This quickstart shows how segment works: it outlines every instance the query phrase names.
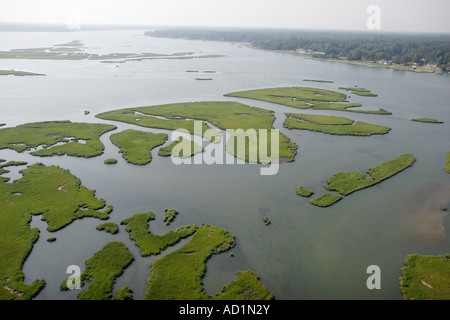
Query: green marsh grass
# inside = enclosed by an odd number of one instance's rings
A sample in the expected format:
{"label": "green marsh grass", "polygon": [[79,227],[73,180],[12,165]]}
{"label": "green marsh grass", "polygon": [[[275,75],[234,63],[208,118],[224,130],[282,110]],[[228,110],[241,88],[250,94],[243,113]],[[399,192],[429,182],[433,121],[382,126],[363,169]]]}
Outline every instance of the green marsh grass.
{"label": "green marsh grass", "polygon": [[168,139],[168,135],[163,133],[158,133],[158,134],[129,129],[112,135],[110,137],[111,142],[115,145],[120,148],[120,153],[122,153],[122,157],[128,162],[137,165],[144,165],[150,163],[152,159],[151,150],[165,143]]}
{"label": "green marsh grass", "polygon": [[401,268],[402,273],[402,277],[400,277],[400,287],[404,300],[450,300],[450,255],[448,254],[441,256],[430,256],[415,254],[406,256],[405,261],[405,267]]}
{"label": "green marsh grass", "polygon": [[286,113],[287,117],[283,124],[285,128],[292,129],[306,130],[320,132],[333,135],[369,136],[377,134],[387,134],[391,129],[391,128],[383,126],[361,122],[355,122],[350,119],[342,117],[317,115]]}
{"label": "green marsh grass", "polygon": [[189,226],[184,226],[169,232],[163,235],[156,235],[151,233],[149,229],[149,221],[155,219],[154,212],[148,212],[146,213],[140,213],[122,221],[121,224],[126,225],[125,229],[129,234],[130,239],[134,241],[136,245],[140,250],[142,256],[156,255],[168,247],[174,245],[183,239],[193,234],[199,228],[195,225]]}
{"label": "green marsh grass", "polygon": [[17,299],[27,300],[36,296],[45,285],[45,280],[32,280],[25,284],[22,269],[23,263],[32,249],[34,242],[39,238],[39,228],[30,228],[31,215],[42,215],[42,220],[47,222],[49,231],[56,231],[69,224],[76,219],[87,217],[93,217],[107,220],[112,209],[110,205],[106,211],[97,211],[106,207],[105,200],[95,198],[95,192],[81,185],[80,180],[68,171],[55,166],[45,166],[41,164],[35,164],[21,171],[23,177],[8,184],[5,179],[0,180],[0,237],[0,300]]}

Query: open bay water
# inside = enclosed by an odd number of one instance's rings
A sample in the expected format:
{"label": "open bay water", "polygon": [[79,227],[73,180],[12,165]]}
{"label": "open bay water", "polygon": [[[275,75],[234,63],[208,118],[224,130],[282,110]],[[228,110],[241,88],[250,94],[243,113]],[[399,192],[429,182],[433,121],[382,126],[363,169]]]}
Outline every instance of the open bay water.
{"label": "open bay water", "polygon": [[[81,40],[90,52],[100,54],[121,52],[140,53],[162,53],[193,52],[197,55],[222,54],[220,58],[142,60],[123,63],[103,63],[91,60],[71,61],[41,60],[0,60],[0,68],[45,73],[46,77],[0,77],[0,122],[9,127],[31,122],[58,120],[115,124],[119,128],[100,137],[106,148],[103,155],[89,159],[62,156],[41,158],[8,150],[0,150],[0,158],[62,167],[78,177],[84,185],[114,207],[109,220],[117,224],[136,213],[154,211],[156,220],[150,222],[150,232],[162,234],[181,226],[206,223],[226,229],[236,237],[236,245],[230,252],[214,255],[208,261],[204,284],[207,292],[214,295],[227,283],[236,278],[236,272],[249,269],[258,274],[262,283],[279,299],[401,299],[398,281],[406,254],[444,254],[450,251],[448,214],[439,210],[440,205],[450,206],[450,175],[443,171],[446,153],[450,150],[450,77],[444,74],[425,74],[310,60],[296,56],[248,48],[240,44],[145,37],[142,30],[116,31],[53,33],[0,33],[0,50],[41,47]],[[182,102],[188,101],[235,101],[275,111],[276,120],[274,125],[299,146],[295,162],[280,165],[279,172],[273,176],[260,176],[260,165],[174,165],[169,158],[160,157],[154,148],[152,162],[144,166],[128,165],[108,138],[111,134],[127,129],[171,133],[166,130],[156,130],[95,118],[96,114],[114,109]],[[75,299],[78,291],[60,292],[60,285],[68,275],[65,269],[74,263],[84,269],[84,262],[109,241],[123,241],[136,259],[117,280],[114,290],[126,285],[133,289],[135,300],[144,295],[152,261],[184,244],[186,239],[156,257],[140,257],[139,251],[121,225],[118,235],[112,235],[94,228],[105,221],[88,218],[78,220],[54,233],[47,232],[45,223],[35,216],[30,226],[41,229],[40,236],[23,267],[26,283],[45,278],[47,285],[35,299]],[[227,97],[222,94],[240,90],[290,86],[308,86],[339,91],[338,87],[356,86],[370,89],[379,97],[362,97],[343,91],[351,96],[350,102],[361,102],[364,110],[383,108],[393,112],[391,116],[320,110],[302,110],[260,101]],[[297,196],[295,190],[300,185],[315,192],[314,197],[328,192],[323,188],[327,178],[340,171],[363,171],[404,153],[411,153],[418,159],[413,166],[378,185],[350,194],[331,207],[320,208],[310,205],[307,199]],[[345,137],[283,128],[284,112],[335,115],[391,127],[390,134],[370,137]],[[381,290],[368,290],[366,268],[377,264],[381,270]],[[163,223],[164,208],[176,208],[180,213],[169,227]],[[415,123],[411,118],[432,117],[446,123],[442,124]],[[103,161],[109,158],[119,159],[115,166],[104,165]],[[331,80],[335,83],[303,82],[304,79]],[[12,179],[21,178],[17,170],[11,170]],[[196,77],[212,77],[212,81],[196,81]],[[262,220],[267,215],[272,223],[266,226]],[[52,243],[45,241],[51,235],[58,239]]]}

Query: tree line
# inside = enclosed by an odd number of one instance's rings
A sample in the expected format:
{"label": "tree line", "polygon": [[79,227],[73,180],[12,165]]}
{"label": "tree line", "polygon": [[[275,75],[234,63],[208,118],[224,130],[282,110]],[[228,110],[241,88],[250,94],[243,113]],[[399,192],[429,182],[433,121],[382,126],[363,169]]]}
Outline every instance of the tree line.
{"label": "tree line", "polygon": [[450,66],[450,34],[422,34],[367,32],[321,31],[297,30],[265,29],[250,29],[246,30],[238,29],[179,29],[166,29],[147,31],[144,35],[156,37],[181,38],[248,43],[256,47],[269,50],[300,50],[306,52],[317,58],[378,61],[382,60],[392,62],[396,64],[406,64],[415,63],[419,66],[434,63],[445,72]]}

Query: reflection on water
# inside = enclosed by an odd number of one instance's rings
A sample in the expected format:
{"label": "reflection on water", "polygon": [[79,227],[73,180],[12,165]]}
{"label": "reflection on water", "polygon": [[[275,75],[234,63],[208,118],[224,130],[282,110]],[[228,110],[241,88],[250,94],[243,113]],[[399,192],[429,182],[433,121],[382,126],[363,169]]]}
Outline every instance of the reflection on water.
{"label": "reflection on water", "polygon": [[[250,269],[259,275],[263,283],[279,299],[401,299],[398,280],[405,255],[410,253],[441,254],[448,252],[448,215],[438,209],[442,205],[450,207],[450,176],[443,171],[445,156],[450,147],[448,140],[450,117],[448,109],[450,78],[444,75],[404,72],[314,61],[292,56],[251,49],[226,43],[161,39],[139,36],[144,31],[84,32],[57,34],[2,33],[1,49],[47,46],[79,39],[89,47],[98,47],[95,53],[133,52],[224,54],[223,58],[179,60],[145,60],[122,63],[119,67],[94,61],[0,60],[0,68],[45,73],[46,77],[6,77],[0,79],[0,120],[10,126],[30,122],[56,120],[83,122],[114,123],[95,118],[95,114],[113,109],[192,101],[235,101],[276,111],[274,126],[300,146],[295,162],[281,165],[276,176],[260,176],[260,165],[174,165],[169,158],[159,157],[155,148],[151,164],[136,166],[126,163],[108,137],[113,133],[130,128],[146,131],[170,133],[166,130],[154,130],[117,122],[118,130],[101,136],[106,152],[101,156],[89,159],[66,157],[39,158],[9,150],[0,150],[1,159],[61,166],[80,178],[83,184],[114,207],[110,220],[118,224],[135,213],[155,211],[156,220],[150,223],[151,232],[161,234],[183,225],[207,223],[226,229],[236,237],[236,247],[232,249],[233,258],[227,253],[213,256],[208,262],[204,282],[207,293],[216,294],[222,286],[236,278],[236,271]],[[125,285],[132,287],[136,300],[143,296],[153,257],[142,258],[122,226],[116,236],[95,229],[101,221],[89,218],[78,220],[61,230],[49,234],[45,223],[34,217],[30,226],[40,228],[40,236],[24,265],[25,283],[44,278],[48,284],[35,299],[76,299],[77,291],[60,292],[59,286],[66,277],[67,266],[75,264],[84,269],[84,262],[109,241],[123,241],[136,259],[116,282],[115,290]],[[367,115],[337,111],[298,110],[261,101],[224,97],[224,93],[246,89],[302,85],[305,78],[330,79],[335,83],[316,83],[307,85],[336,91],[339,86],[359,85],[379,94],[376,98],[352,96],[349,102],[362,103],[364,109],[383,108],[392,112],[392,116]],[[311,206],[307,199],[296,196],[295,191],[299,184],[321,196],[327,178],[340,171],[366,170],[403,153],[411,153],[418,159],[414,166],[378,185],[354,193],[327,209]],[[391,127],[393,131],[383,136],[361,137],[340,137],[304,131],[290,131],[282,127],[285,112],[336,115]],[[366,288],[367,267],[374,264],[381,267],[383,289],[370,291]],[[213,81],[195,81],[195,75],[185,70],[217,70]],[[170,226],[163,224],[164,208],[176,208],[180,213]],[[430,117],[445,121],[444,126],[410,122],[413,117]],[[107,158],[119,159],[115,166],[103,165]],[[263,216],[268,216],[272,224],[264,225]],[[187,239],[162,254],[182,246]],[[48,237],[57,237],[55,242],[46,242]],[[17,172],[10,177],[20,178]]]}

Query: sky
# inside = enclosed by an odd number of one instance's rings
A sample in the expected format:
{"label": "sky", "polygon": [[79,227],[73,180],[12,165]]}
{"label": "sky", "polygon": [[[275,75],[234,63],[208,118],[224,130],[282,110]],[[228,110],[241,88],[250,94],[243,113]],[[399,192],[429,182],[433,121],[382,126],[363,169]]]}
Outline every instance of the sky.
{"label": "sky", "polygon": [[251,0],[0,0],[0,22],[58,23],[66,25],[70,28],[82,28],[83,24],[123,24],[161,26],[238,27],[275,28],[286,28],[328,30],[375,30],[392,32],[441,32],[450,33],[450,0]]}

